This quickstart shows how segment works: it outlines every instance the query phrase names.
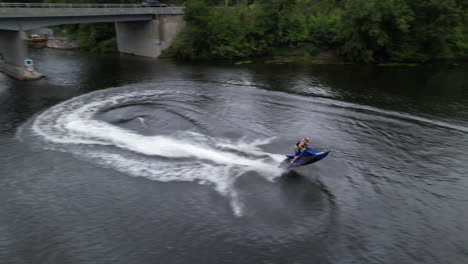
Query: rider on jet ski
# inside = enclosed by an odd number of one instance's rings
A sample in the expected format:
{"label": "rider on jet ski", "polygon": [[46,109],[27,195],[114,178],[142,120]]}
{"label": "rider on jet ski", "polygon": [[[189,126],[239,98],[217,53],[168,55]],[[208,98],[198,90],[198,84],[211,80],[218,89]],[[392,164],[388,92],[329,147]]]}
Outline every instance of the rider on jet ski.
{"label": "rider on jet ski", "polygon": [[297,142],[294,148],[295,155],[293,159],[292,158],[291,163],[293,163],[300,157],[301,153],[307,149],[308,148],[308,144],[310,139],[309,138],[305,138]]}

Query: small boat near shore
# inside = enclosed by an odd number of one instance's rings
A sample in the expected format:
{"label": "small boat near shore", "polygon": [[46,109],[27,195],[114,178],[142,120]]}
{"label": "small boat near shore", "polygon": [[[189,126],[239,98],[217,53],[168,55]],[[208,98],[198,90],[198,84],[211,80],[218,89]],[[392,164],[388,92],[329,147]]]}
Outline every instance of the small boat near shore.
{"label": "small boat near shore", "polygon": [[30,35],[30,36],[27,40],[29,44],[43,43],[48,41],[48,37],[38,35],[34,34],[35,35]]}

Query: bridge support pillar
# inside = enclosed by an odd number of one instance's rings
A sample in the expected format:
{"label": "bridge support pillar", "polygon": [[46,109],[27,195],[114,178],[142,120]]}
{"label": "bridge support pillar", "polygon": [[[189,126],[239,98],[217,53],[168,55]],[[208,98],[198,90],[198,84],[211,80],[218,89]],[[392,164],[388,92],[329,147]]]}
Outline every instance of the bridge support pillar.
{"label": "bridge support pillar", "polygon": [[27,55],[28,51],[26,35],[23,31],[0,30],[0,71],[13,77],[22,80],[35,80],[44,76],[36,70],[33,66],[27,67],[25,64],[25,59],[28,59]]}
{"label": "bridge support pillar", "polygon": [[154,58],[158,58],[163,50],[167,49],[171,44],[176,35],[185,24],[183,17],[183,15],[157,15],[155,20],[147,21],[117,22],[115,24],[119,52]]}

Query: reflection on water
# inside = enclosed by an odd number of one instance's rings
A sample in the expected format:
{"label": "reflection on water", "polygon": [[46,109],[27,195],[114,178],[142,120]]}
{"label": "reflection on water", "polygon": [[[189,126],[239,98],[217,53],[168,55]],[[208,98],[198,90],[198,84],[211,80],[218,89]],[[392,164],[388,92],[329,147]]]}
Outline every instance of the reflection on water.
{"label": "reflection on water", "polygon": [[[253,64],[240,66],[209,63],[186,63],[117,55],[95,56],[70,52],[43,49],[33,51],[33,57],[47,78],[34,82],[20,82],[0,76],[0,153],[2,199],[0,223],[0,262],[13,263],[260,263],[464,263],[468,254],[463,249],[468,242],[468,230],[465,225],[468,187],[466,175],[468,160],[468,88],[465,74],[468,66],[435,65],[415,67],[385,67],[350,65],[318,65],[314,66]],[[333,150],[323,161],[291,171],[284,171],[277,166],[296,141],[309,135],[312,148]]]}

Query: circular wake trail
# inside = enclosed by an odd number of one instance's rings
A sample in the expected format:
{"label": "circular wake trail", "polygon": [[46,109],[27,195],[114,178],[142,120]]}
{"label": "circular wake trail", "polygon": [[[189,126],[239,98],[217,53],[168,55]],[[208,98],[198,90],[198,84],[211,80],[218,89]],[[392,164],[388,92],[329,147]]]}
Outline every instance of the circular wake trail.
{"label": "circular wake trail", "polygon": [[[194,181],[213,185],[218,192],[230,198],[232,208],[236,215],[242,215],[242,206],[234,186],[235,180],[248,172],[254,172],[258,175],[270,181],[279,176],[283,171],[277,166],[282,159],[282,155],[267,153],[258,147],[271,142],[272,138],[268,138],[257,140],[217,138],[191,131],[175,131],[168,135],[144,135],[136,131],[101,120],[97,118],[99,114],[109,110],[130,105],[146,104],[150,102],[164,105],[172,96],[176,97],[180,94],[173,91],[149,90],[137,91],[133,90],[129,91],[124,88],[116,88],[90,93],[70,100],[54,106],[37,116],[20,131],[19,136],[22,140],[34,142],[42,147],[72,153],[81,158],[108,168],[114,169],[132,176],[137,176],[159,181]],[[186,91],[184,95],[197,96]],[[139,125],[145,124],[139,119]]]}

